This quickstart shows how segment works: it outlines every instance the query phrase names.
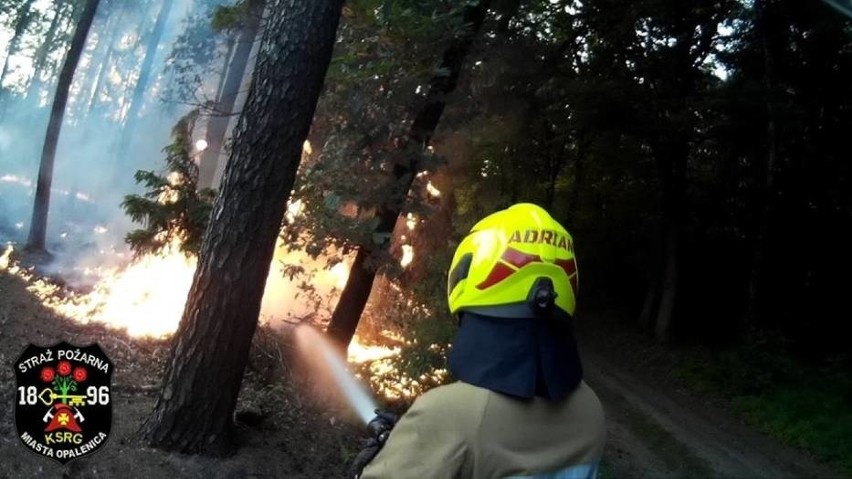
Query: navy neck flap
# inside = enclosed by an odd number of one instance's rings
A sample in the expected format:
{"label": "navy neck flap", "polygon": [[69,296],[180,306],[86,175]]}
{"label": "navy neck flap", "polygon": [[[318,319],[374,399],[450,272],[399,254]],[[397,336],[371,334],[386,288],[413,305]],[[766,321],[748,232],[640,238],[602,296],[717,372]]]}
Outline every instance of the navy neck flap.
{"label": "navy neck flap", "polygon": [[457,378],[467,383],[505,394],[522,398],[540,396],[554,400],[562,399],[575,389],[582,378],[582,368],[573,333],[572,318],[564,313],[545,318],[500,318],[463,311],[460,316],[460,326],[448,358],[449,369]]}

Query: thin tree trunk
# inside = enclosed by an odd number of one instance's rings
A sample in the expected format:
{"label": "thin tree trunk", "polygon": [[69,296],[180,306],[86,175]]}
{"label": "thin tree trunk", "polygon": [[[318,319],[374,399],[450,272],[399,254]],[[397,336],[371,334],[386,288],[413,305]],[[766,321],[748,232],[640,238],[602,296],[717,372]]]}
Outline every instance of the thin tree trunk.
{"label": "thin tree trunk", "polygon": [[229,35],[226,41],[226,52],[224,56],[224,63],[219,78],[216,89],[216,96],[215,100],[217,105],[221,100],[224,88],[224,85],[228,75],[228,68],[232,61],[236,42],[233,36]]}
{"label": "thin tree trunk", "polygon": [[680,272],[681,229],[684,221],[686,194],[687,166],[690,153],[690,138],[695,134],[690,126],[674,121],[678,113],[683,114],[687,98],[694,92],[696,78],[691,38],[696,26],[686,13],[687,4],[677,3],[680,19],[676,28],[678,40],[672,53],[673,66],[665,72],[666,78],[661,85],[670,91],[663,95],[669,103],[658,112],[664,128],[653,142],[652,146],[655,153],[662,191],[662,261],[659,305],[655,320],[654,334],[659,342],[666,343],[671,338],[678,299]]}
{"label": "thin tree trunk", "polygon": [[37,99],[38,94],[43,84],[41,79],[42,71],[47,63],[48,54],[57,47],[59,28],[66,16],[66,11],[73,11],[65,0],[61,0],[57,2],[55,14],[50,24],[43,43],[39,46],[33,59],[33,75],[28,86],[26,96],[27,99]]}
{"label": "thin tree trunk", "polygon": [[[350,268],[350,274],[333,313],[358,311],[358,316],[351,315],[345,320],[331,321],[327,329],[327,334],[336,340],[337,345],[343,348],[347,347],[357,328],[359,318],[369,298],[375,278],[375,268],[368,265],[372,252],[366,246],[360,246]],[[344,342],[345,337],[350,339]]]}
{"label": "thin tree trunk", "polygon": [[58,80],[57,90],[54,98],[43,149],[40,165],[31,224],[26,249],[33,252],[45,253],[46,232],[51,188],[56,151],[70,87],[100,0],[88,0],[76,29]]}
{"label": "thin tree trunk", "polygon": [[643,330],[650,327],[653,323],[652,319],[655,317],[655,313],[658,311],[660,295],[660,273],[652,275],[638,320],[638,324]]}
{"label": "thin tree trunk", "polygon": [[[377,213],[379,221],[376,231],[376,237],[382,238],[382,243],[374,245],[361,245],[358,254],[370,254],[374,251],[387,250],[398,218],[414,180],[421,168],[415,156],[408,148],[425,149],[444,111],[447,95],[454,90],[465,58],[486,16],[490,0],[482,0],[478,4],[465,7],[463,19],[468,28],[464,34],[457,37],[444,52],[440,70],[449,74],[432,76],[426,103],[416,116],[408,133],[405,144],[399,149],[400,154],[410,156],[409,160],[396,162],[393,171],[393,185],[391,197],[386,200]],[[347,301],[340,301],[333,312],[327,331],[330,337],[342,347],[348,347],[369,296],[370,288],[358,283],[367,281],[371,284],[376,273],[375,267],[371,266],[369,261],[364,261],[357,272],[354,267],[340,296]]]}
{"label": "thin tree trunk", "polygon": [[243,81],[254,42],[258,32],[266,1],[262,0],[249,0],[247,15],[239,36],[233,57],[228,66],[226,79],[223,85],[217,100],[216,113],[209,120],[206,137],[207,148],[202,154],[199,166],[199,188],[212,187],[217,164],[227,131],[228,125]]}
{"label": "thin tree trunk", "polygon": [[581,206],[582,190],[583,184],[585,180],[585,160],[587,137],[588,134],[585,129],[581,129],[577,134],[576,143],[576,152],[574,162],[574,182],[570,197],[570,214],[574,214],[574,212],[580,211]]}
{"label": "thin tree trunk", "polygon": [[230,424],[258,317],[265,284],[289,194],[291,190],[332,51],[343,0],[277,0],[273,6],[246,103],[236,129],[233,148],[225,170],[222,188],[215,201],[199,255],[198,264],[179,328],[173,340],[163,384],[155,409],[142,428],[143,437],[154,447],[187,453],[221,453],[231,448]]}
{"label": "thin tree trunk", "polygon": [[[92,60],[90,68],[96,68],[98,72],[92,86],[89,90],[89,98],[85,105],[85,116],[89,116],[98,110],[98,96],[105,84],[106,77],[110,70],[110,66],[118,42],[118,38],[122,31],[121,27],[125,20],[127,8],[119,8],[118,11],[108,16],[103,26],[102,37],[92,55]],[[99,57],[104,60],[98,61],[94,60]]]}
{"label": "thin tree trunk", "polygon": [[98,74],[96,77],[89,96],[88,104],[86,107],[86,116],[91,115],[97,109],[98,97],[103,85],[110,67],[110,63],[114,49],[111,45],[105,55],[102,62],[99,63],[98,68]]}
{"label": "thin tree trunk", "polygon": [[774,52],[768,32],[769,22],[768,0],[757,0],[754,5],[757,10],[759,31],[764,61],[764,75],[763,79],[766,114],[766,157],[762,174],[755,235],[752,241],[752,261],[750,274],[746,313],[740,328],[745,329],[751,324],[759,321],[761,313],[761,291],[764,265],[769,212],[773,193],[774,181],[774,173],[777,155],[778,145],[774,99],[775,82],[774,77]]}
{"label": "thin tree trunk", "polygon": [[678,290],[679,262],[679,236],[677,223],[669,222],[666,226],[664,263],[661,292],[655,326],[655,337],[662,343],[668,342],[671,336],[672,323]]}
{"label": "thin tree trunk", "polygon": [[18,10],[17,19],[13,36],[10,41],[8,47],[8,53],[5,59],[2,71],[0,71],[0,118],[4,117],[9,95],[4,85],[7,75],[11,72],[10,61],[19,51],[22,39],[32,19],[33,14],[31,7],[35,0],[26,0]]}
{"label": "thin tree trunk", "polygon": [[556,195],[556,186],[564,164],[562,159],[565,155],[565,150],[564,145],[560,145],[559,151],[553,152],[557,149],[555,144],[558,140],[557,135],[548,128],[547,126],[547,134],[544,139],[548,145],[547,152],[547,183],[545,189],[545,198],[543,206],[547,211],[553,211],[553,208]]}
{"label": "thin tree trunk", "polygon": [[677,299],[679,275],[680,234],[684,209],[686,185],[686,171],[689,146],[685,139],[677,137],[668,141],[659,151],[658,163],[661,173],[661,180],[663,192],[663,250],[663,262],[659,306],[655,321],[655,335],[660,342],[667,342],[670,338]]}
{"label": "thin tree trunk", "polygon": [[166,23],[175,0],[163,0],[162,6],[147,44],[144,58],[131,100],[129,108],[122,131],[118,151],[118,158],[128,158],[127,152],[130,145],[130,139],[135,129],[139,112],[144,101],[144,95],[148,87],[155,57],[164,31]]}

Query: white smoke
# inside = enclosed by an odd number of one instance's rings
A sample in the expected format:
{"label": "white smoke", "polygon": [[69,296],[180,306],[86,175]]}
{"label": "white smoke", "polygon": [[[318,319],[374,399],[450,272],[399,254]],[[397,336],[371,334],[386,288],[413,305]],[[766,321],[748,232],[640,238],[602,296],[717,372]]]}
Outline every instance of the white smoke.
{"label": "white smoke", "polygon": [[[140,10],[133,2],[102,2],[75,76],[56,154],[47,231],[47,247],[57,260],[49,267],[52,272],[66,274],[78,267],[91,265],[93,261],[113,262],[126,260],[128,253],[124,240],[126,233],[135,227],[119,207],[124,195],[142,192],[132,177],[137,169],[161,170],[164,166],[162,149],[170,142],[171,127],[192,107],[188,104],[166,103],[158,95],[167,79],[163,73],[175,39],[186,29],[185,21],[198,5],[192,0],[177,0],[171,11],[157,53],[138,122],[125,156],[117,157],[121,126],[115,121],[126,108],[133,88],[112,96],[114,101],[98,109],[85,109],[91,101],[94,69],[84,66],[98,64],[105,49],[97,49],[98,42],[106,41],[109,35],[102,31],[107,23],[105,15],[122,15],[126,22],[138,17]],[[50,108],[51,98],[23,99],[24,89],[10,91],[5,111],[0,114],[0,177],[8,180],[0,182],[0,243],[23,244],[29,231],[37,176]],[[139,64],[114,63],[128,70],[111,72],[112,80],[129,81]],[[33,55],[38,42],[34,33],[20,42],[25,46],[18,56]],[[0,38],[8,40],[11,36],[9,22],[0,27]],[[2,49],[0,66],[7,51]],[[51,8],[52,2],[47,2],[43,9]],[[25,78],[33,73],[19,72]],[[117,88],[116,84],[108,82],[110,88]]]}

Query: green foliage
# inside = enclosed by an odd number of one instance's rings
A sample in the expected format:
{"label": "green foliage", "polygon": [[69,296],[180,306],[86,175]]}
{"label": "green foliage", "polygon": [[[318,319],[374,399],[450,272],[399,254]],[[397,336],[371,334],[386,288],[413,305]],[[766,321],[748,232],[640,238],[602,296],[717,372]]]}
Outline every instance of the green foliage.
{"label": "green foliage", "polygon": [[[435,370],[446,370],[449,347],[457,329],[456,321],[445,315],[436,315],[432,317],[422,318],[418,321],[409,322],[404,331],[405,337],[414,338],[402,346],[400,354],[396,363],[400,371],[407,376],[417,378],[434,374]],[[440,383],[436,382],[432,386],[451,381],[451,377],[445,377]]]}
{"label": "green foliage", "polygon": [[9,17],[3,19],[3,25],[8,27],[9,25],[13,25],[13,22],[18,21],[12,14],[18,10],[23,2],[23,0],[11,0],[0,3],[0,15],[10,15]]}
{"label": "green foliage", "polygon": [[211,26],[214,32],[220,33],[235,30],[242,28],[246,15],[250,12],[249,0],[241,0],[233,5],[218,5],[214,8],[211,20]]}
{"label": "green foliage", "polygon": [[181,119],[174,127],[172,133],[173,142],[164,149],[166,166],[164,172],[136,171],[135,180],[147,190],[143,195],[127,195],[122,203],[122,208],[136,222],[144,224],[144,228],[133,230],[124,238],[136,255],[155,253],[177,244],[186,255],[194,255],[198,253],[211,210],[215,192],[208,188],[197,190],[198,167],[192,153],[193,148],[191,135],[198,112],[194,111]]}
{"label": "green foliage", "polygon": [[[852,409],[849,405],[849,398],[840,394],[838,386],[829,384],[806,387],[794,386],[779,387],[761,395],[737,397],[736,404],[739,410],[745,414],[749,421],[767,432],[789,444],[810,450],[822,459],[838,465],[847,473],[852,474]],[[850,384],[847,378],[845,384],[848,389]]]}
{"label": "green foliage", "polygon": [[429,390],[454,380],[447,370],[446,360],[450,342],[456,330],[455,321],[449,321],[445,318],[423,318],[411,322],[405,327],[405,334],[411,339],[402,344],[398,355],[371,363],[361,364],[359,375],[368,379],[373,389],[385,398],[387,403],[395,408],[406,409],[418,397]]}
{"label": "green foliage", "polygon": [[[361,375],[369,379],[374,389],[384,395],[394,397],[390,402],[404,408],[421,394],[434,387],[453,381],[447,369],[447,355],[457,328],[457,321],[448,314],[445,292],[438,293],[439,289],[445,291],[446,271],[441,271],[435,274],[428,274],[411,290],[400,288],[398,280],[381,279],[384,283],[380,293],[373,296],[367,308],[368,321],[362,320],[359,324],[358,334],[362,342],[376,342],[380,344],[388,344],[383,332],[388,329],[403,340],[394,345],[399,348],[399,354],[372,364],[362,364]],[[445,266],[440,258],[435,258],[430,263],[440,270]]]}
{"label": "green foliage", "polygon": [[[423,170],[434,170],[442,160],[416,144],[401,148],[405,144],[412,119],[422,102],[441,52],[460,24],[459,7],[453,2],[438,0],[423,2],[392,0],[358,0],[345,5],[339,34],[340,38],[326,78],[325,91],[319,103],[311,134],[314,152],[305,158],[290,202],[300,204],[303,213],[287,223],[282,233],[288,248],[305,250],[309,255],[331,254],[331,265],[361,245],[381,244],[386,238],[377,235],[378,220],[375,213],[381,206],[407,204],[405,212],[425,213],[429,210],[422,193],[426,181],[416,181],[411,196],[395,190],[391,182],[393,168],[398,163],[416,161]],[[371,260],[370,266],[391,275],[398,273],[392,255],[380,250]]]}
{"label": "green foliage", "polygon": [[789,347],[789,341],[779,335],[758,334],[748,342],[731,349],[727,349],[713,355],[699,356],[687,359],[678,370],[678,375],[688,380],[703,390],[714,390],[723,385],[723,391],[729,394],[740,395],[758,394],[778,384],[799,382],[805,379],[802,367],[792,359]]}
{"label": "green foliage", "polygon": [[181,32],[172,44],[164,71],[165,80],[162,97],[180,103],[189,101],[198,102],[205,77],[218,75],[221,66],[218,61],[223,53],[222,42],[227,38],[216,30],[211,23],[217,8],[224,8],[225,0],[196,0],[194,9],[183,21]]}
{"label": "green foliage", "polygon": [[789,342],[781,337],[764,335],[748,345],[726,350],[717,354],[692,354],[675,373],[699,389],[714,394],[729,397],[735,406],[752,424],[787,443],[811,451],[822,459],[837,465],[852,474],[852,382],[841,360],[823,365],[807,365],[793,359],[788,349]]}

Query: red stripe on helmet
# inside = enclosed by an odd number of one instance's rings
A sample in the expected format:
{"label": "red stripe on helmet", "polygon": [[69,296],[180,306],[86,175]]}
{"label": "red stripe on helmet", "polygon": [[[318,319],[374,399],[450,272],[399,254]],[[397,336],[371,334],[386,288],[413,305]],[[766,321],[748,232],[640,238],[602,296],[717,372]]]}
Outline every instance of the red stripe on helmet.
{"label": "red stripe on helmet", "polygon": [[561,259],[554,261],[555,264],[563,269],[569,277],[577,272],[576,261],[572,258],[567,260]]}
{"label": "red stripe on helmet", "polygon": [[542,262],[541,258],[538,255],[528,254],[521,252],[512,248],[507,248],[500,259],[520,269],[527,264],[535,262]]}
{"label": "red stripe on helmet", "polygon": [[575,295],[578,289],[578,281],[576,261],[572,258],[567,260],[556,260],[555,264],[563,269],[566,273],[568,277]]}
{"label": "red stripe on helmet", "polygon": [[476,287],[481,290],[486,289],[500,282],[512,274],[517,271],[498,261],[492,269],[486,279],[477,285]]}
{"label": "red stripe on helmet", "polygon": [[[537,255],[533,255],[524,253],[508,247],[501,257],[502,261],[498,261],[489,273],[485,280],[475,286],[482,291],[502,281],[514,273],[519,269],[531,263],[543,263],[542,259]],[[557,260],[553,263],[562,268],[568,277],[573,290],[576,294],[578,287],[578,278],[576,273],[577,269],[574,258],[566,260]],[[507,263],[517,268],[516,270],[506,264]]]}

